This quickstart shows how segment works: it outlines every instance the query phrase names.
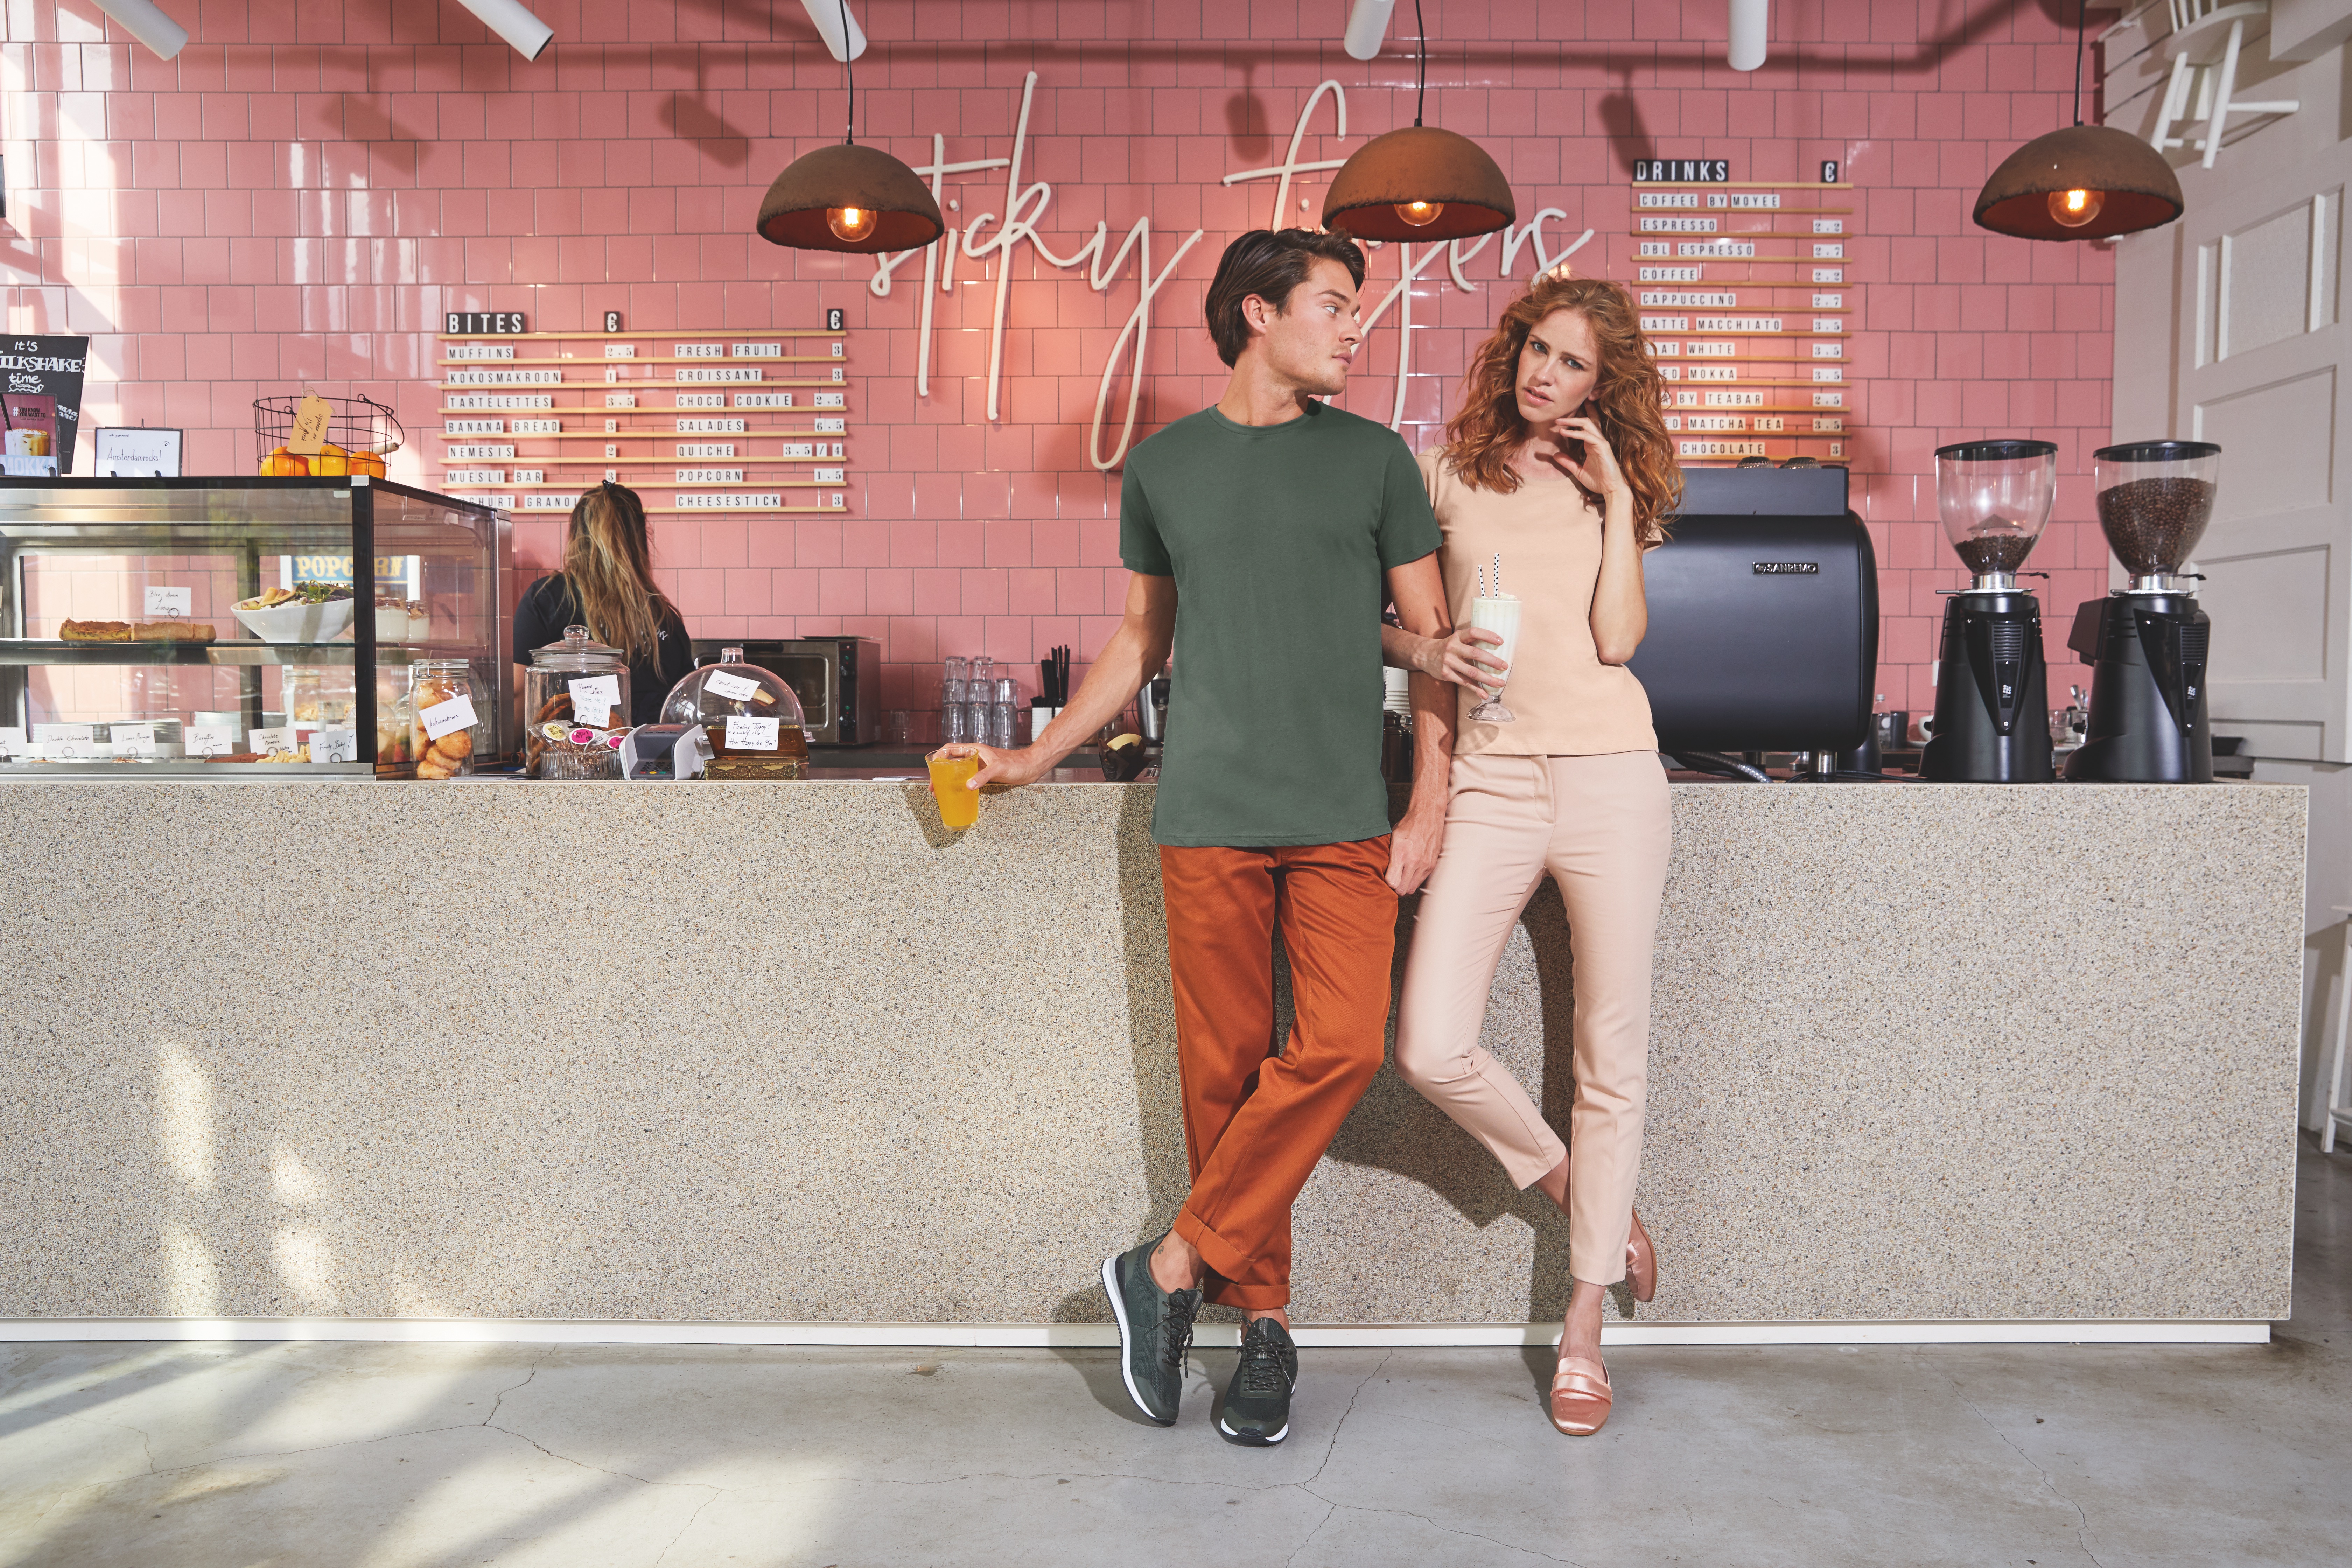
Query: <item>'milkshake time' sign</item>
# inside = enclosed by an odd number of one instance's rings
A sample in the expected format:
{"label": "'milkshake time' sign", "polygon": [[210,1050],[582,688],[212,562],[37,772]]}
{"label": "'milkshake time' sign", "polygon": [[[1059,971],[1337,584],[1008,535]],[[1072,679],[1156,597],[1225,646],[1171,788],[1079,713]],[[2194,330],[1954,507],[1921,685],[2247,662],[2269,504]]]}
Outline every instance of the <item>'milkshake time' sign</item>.
{"label": "'milkshake time' sign", "polygon": [[20,457],[56,457],[58,473],[71,472],[89,342],[88,336],[39,335],[0,338],[0,417],[5,417],[6,454]]}

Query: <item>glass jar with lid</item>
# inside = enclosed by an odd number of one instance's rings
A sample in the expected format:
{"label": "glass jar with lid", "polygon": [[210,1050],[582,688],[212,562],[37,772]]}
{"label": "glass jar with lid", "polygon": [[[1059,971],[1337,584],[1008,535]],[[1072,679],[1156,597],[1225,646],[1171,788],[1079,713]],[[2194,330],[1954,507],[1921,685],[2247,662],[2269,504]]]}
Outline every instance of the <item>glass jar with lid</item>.
{"label": "glass jar with lid", "polygon": [[468,661],[462,659],[425,659],[412,664],[409,699],[415,718],[410,747],[416,759],[416,777],[427,780],[441,780],[472,773],[479,749],[493,736],[492,714],[486,710],[491,685],[479,679]]}
{"label": "glass jar with lid", "polygon": [[724,647],[719,663],[697,668],[680,680],[664,700],[663,723],[703,726],[712,758],[705,772],[713,779],[804,779],[808,751],[803,708],[790,685],[772,670],[745,663],[740,647]]}
{"label": "glass jar with lid", "polygon": [[524,774],[548,780],[618,779],[619,746],[631,725],[630,676],[625,657],[619,650],[596,642],[584,626],[566,626],[560,641],[534,649],[525,681]]}
{"label": "glass jar with lid", "polygon": [[[289,665],[284,668],[282,692],[289,721],[294,730],[297,747],[306,748],[318,740],[320,748],[315,752],[305,750],[302,754],[315,759],[331,754],[334,735],[351,735],[356,704],[355,670],[349,665]],[[353,754],[347,746],[341,749],[343,754]]]}

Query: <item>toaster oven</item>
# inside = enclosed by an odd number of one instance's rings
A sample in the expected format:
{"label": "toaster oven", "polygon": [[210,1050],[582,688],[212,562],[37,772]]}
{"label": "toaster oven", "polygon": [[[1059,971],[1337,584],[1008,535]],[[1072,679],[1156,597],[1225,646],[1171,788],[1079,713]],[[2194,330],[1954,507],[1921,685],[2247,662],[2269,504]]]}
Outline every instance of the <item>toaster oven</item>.
{"label": "toaster oven", "polygon": [[808,742],[813,746],[848,746],[870,744],[881,738],[879,647],[876,640],[851,637],[825,637],[787,640],[739,638],[695,638],[692,647],[697,665],[718,660],[723,647],[741,647],[743,661],[773,672],[791,687],[803,706]]}

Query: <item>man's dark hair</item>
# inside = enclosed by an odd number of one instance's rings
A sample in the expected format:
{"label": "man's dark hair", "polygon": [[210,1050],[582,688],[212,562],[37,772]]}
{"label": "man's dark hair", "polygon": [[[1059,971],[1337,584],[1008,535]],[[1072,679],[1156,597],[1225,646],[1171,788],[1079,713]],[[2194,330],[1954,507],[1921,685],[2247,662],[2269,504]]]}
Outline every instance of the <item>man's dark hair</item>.
{"label": "man's dark hair", "polygon": [[1245,298],[1254,295],[1264,298],[1277,312],[1286,308],[1288,299],[1318,258],[1343,264],[1360,289],[1367,268],[1362,250],[1345,234],[1291,228],[1276,231],[1256,229],[1241,235],[1226,247],[1206,296],[1204,315],[1223,363],[1233,367],[1248,343],[1249,329],[1242,308]]}

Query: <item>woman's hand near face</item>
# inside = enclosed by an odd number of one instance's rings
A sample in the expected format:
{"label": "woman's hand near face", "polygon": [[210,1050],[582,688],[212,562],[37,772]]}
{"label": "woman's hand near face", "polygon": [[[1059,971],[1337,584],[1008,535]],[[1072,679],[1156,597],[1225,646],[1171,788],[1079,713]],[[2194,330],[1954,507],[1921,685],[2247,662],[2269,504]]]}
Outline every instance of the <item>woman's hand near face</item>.
{"label": "woman's hand near face", "polygon": [[[1622,493],[1630,495],[1630,488],[1612,448],[1596,421],[1580,413],[1552,421],[1546,434],[1563,449],[1550,459],[1574,480],[1606,500]],[[1583,443],[1584,461],[1580,465],[1567,457],[1565,447],[1570,440]]]}

